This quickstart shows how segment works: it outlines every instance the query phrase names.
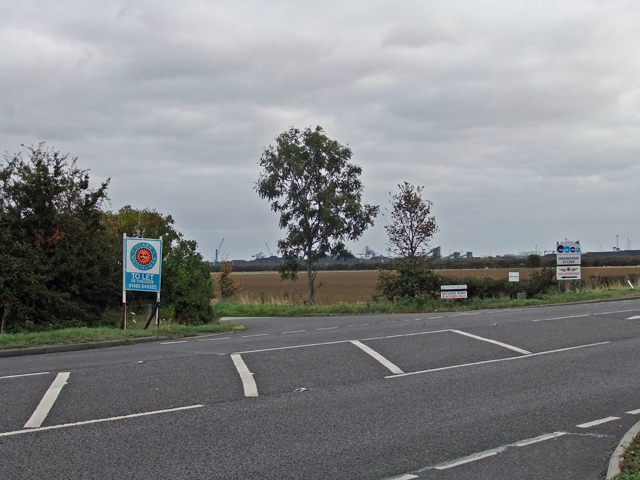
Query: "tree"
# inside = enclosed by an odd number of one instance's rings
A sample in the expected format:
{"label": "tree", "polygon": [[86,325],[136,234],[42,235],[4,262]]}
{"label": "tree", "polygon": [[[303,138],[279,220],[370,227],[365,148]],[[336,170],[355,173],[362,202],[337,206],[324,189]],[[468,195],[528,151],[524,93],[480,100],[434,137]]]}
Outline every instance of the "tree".
{"label": "tree", "polygon": [[389,250],[394,257],[390,264],[390,268],[394,273],[379,271],[377,289],[382,295],[391,300],[398,298],[422,296],[433,296],[437,288],[438,279],[431,269],[431,259],[427,254],[429,241],[438,230],[435,217],[431,215],[432,202],[422,199],[423,187],[416,187],[406,182],[402,185],[398,185],[400,192],[392,196],[391,202],[391,221],[386,227],[389,239]]}
{"label": "tree", "polygon": [[[211,301],[215,296],[213,283],[208,265],[197,251],[197,242],[184,239],[182,234],[174,228],[174,220],[171,215],[164,215],[154,210],[146,209],[135,209],[128,205],[115,212],[105,214],[105,220],[114,242],[122,243],[122,236],[126,233],[128,237],[147,238],[162,238],[163,242],[162,256],[163,260],[161,290],[162,310],[172,312],[175,319],[181,323],[205,323],[213,320],[213,311],[210,306]],[[149,294],[145,292],[129,292],[130,303],[144,303]]]}
{"label": "tree", "polygon": [[242,289],[242,286],[238,283],[236,283],[231,275],[232,267],[227,261],[223,261],[222,266],[218,275],[217,282],[220,296],[223,300],[227,299],[231,297],[238,291]]}
{"label": "tree", "polygon": [[29,158],[25,160],[20,152],[12,156],[5,155],[0,174],[0,297],[1,329],[44,328],[66,325],[86,325],[96,320],[105,307],[117,301],[118,283],[122,275],[112,261],[115,251],[101,222],[104,204],[108,199],[106,193],[109,179],[95,189],[90,183],[88,171],[79,169],[75,159],[69,160],[67,156],[48,148],[42,143],[35,147],[25,147]]}
{"label": "tree", "polygon": [[348,163],[353,153],[350,149],[327,137],[319,125],[313,131],[310,127],[302,131],[292,128],[277,137],[275,146],[268,146],[263,152],[259,164],[263,168],[256,186],[259,197],[270,200],[272,211],[280,213],[279,227],[286,230],[286,238],[278,241],[278,250],[282,253],[284,261],[280,268],[281,279],[297,279],[299,263],[303,263],[306,267],[310,303],[315,302],[315,279],[317,272],[317,261],[330,255],[341,260],[354,257],[344,242],[357,240],[372,223],[378,212],[378,208],[361,202],[363,186],[359,178],[362,172],[361,167]]}

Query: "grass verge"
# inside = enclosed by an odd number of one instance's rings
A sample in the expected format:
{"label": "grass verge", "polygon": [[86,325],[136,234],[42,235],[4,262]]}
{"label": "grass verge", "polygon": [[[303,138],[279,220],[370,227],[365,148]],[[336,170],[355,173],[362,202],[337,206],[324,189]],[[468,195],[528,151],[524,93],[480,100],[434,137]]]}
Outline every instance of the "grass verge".
{"label": "grass verge", "polygon": [[464,311],[486,309],[499,309],[593,301],[630,298],[640,298],[640,292],[628,289],[593,290],[576,293],[564,293],[560,295],[546,295],[525,300],[501,299],[476,299],[447,301],[438,299],[410,300],[394,302],[379,302],[339,303],[331,305],[315,305],[252,303],[219,302],[213,306],[218,316],[225,317],[247,317],[306,316],[342,314],[405,313],[419,313]]}
{"label": "grass verge", "polygon": [[640,480],[640,434],[638,434],[632,441],[625,451],[620,467],[621,474],[613,478],[616,480]]}
{"label": "grass verge", "polygon": [[206,334],[231,332],[244,330],[246,328],[234,322],[221,322],[219,323],[197,326],[188,326],[176,324],[161,325],[159,328],[151,327],[147,330],[140,328],[132,328],[125,330],[107,327],[95,328],[69,328],[39,332],[17,333],[0,335],[0,349],[15,349],[49,345],[72,344],[116,340],[129,340],[142,337],[156,337],[179,338]]}

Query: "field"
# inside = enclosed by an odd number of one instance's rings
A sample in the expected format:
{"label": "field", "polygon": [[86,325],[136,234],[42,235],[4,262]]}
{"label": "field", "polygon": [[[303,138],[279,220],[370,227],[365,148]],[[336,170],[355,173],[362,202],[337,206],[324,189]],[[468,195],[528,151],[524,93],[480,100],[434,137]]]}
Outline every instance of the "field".
{"label": "field", "polygon": [[[301,275],[297,282],[281,281],[278,272],[250,272],[245,273],[232,273],[234,280],[242,285],[243,289],[230,300],[242,303],[250,303],[283,304],[287,303],[300,304],[307,298],[308,292],[306,277]],[[316,294],[316,302],[321,305],[328,305],[338,303],[359,303],[372,301],[375,291],[378,275],[376,271],[326,271],[318,273],[316,283],[319,287]],[[522,280],[527,279],[535,269],[480,269],[458,270],[437,270],[440,275],[458,278],[467,276],[480,277],[508,278],[508,273],[518,271]],[[582,269],[583,280],[592,277],[604,277],[634,274],[640,274],[640,267],[586,267]],[[214,279],[218,274],[212,274]]]}

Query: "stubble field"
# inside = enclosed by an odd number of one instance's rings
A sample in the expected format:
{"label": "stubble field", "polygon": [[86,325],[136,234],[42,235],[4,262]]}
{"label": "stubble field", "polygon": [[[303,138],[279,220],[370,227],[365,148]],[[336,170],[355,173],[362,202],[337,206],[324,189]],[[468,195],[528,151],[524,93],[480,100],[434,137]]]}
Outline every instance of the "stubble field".
{"label": "stubble field", "polygon": [[[308,295],[306,275],[300,275],[296,282],[286,281],[281,281],[278,272],[239,272],[232,274],[235,281],[242,285],[242,290],[232,297],[232,301],[251,304],[255,303],[278,304],[302,304]],[[321,305],[327,305],[339,303],[363,303],[372,301],[376,293],[375,289],[378,275],[377,271],[324,271],[318,273],[316,281],[317,288],[316,302]],[[447,277],[460,278],[469,276],[480,277],[508,278],[508,272],[520,272],[520,278],[525,281],[536,269],[497,269],[437,270],[439,274]],[[586,267],[582,269],[582,278],[586,280],[592,277],[608,277],[635,274],[640,274],[640,265],[631,267]],[[218,274],[212,274],[214,280]]]}

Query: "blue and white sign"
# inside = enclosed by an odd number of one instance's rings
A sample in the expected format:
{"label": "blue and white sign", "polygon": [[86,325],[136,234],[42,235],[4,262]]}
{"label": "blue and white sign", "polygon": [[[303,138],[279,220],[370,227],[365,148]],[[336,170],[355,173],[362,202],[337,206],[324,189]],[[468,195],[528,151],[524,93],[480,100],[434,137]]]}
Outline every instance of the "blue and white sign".
{"label": "blue and white sign", "polygon": [[160,292],[161,278],[162,248],[162,239],[129,238],[124,238],[124,290],[144,291],[153,292]]}

